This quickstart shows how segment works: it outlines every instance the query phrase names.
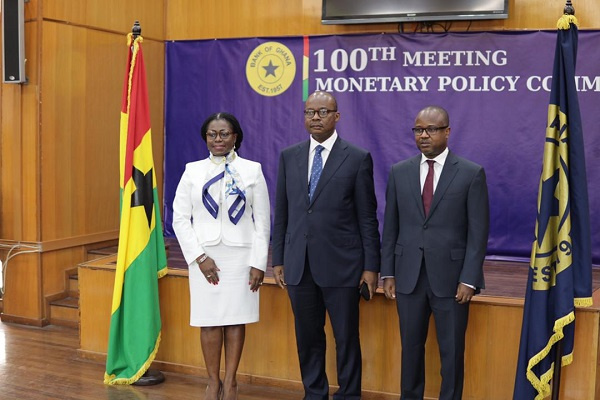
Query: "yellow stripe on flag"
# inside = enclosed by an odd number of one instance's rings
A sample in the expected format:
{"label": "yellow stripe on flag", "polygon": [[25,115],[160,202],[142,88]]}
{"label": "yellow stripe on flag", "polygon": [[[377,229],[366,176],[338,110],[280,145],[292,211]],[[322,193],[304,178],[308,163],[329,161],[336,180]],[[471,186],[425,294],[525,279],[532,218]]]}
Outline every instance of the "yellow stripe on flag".
{"label": "yellow stripe on flag", "polygon": [[[149,170],[153,169],[153,156],[152,151],[151,130],[148,130],[144,135],[143,139],[134,151],[133,160],[133,164],[135,168],[136,168],[144,174],[146,174]],[[153,175],[153,187],[157,186],[156,185],[156,180]]]}

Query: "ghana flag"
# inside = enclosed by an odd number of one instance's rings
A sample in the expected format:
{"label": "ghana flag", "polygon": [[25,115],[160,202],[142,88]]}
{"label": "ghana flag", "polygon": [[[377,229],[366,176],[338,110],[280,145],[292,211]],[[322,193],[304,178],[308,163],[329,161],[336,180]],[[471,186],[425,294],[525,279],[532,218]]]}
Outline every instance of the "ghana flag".
{"label": "ghana flag", "polygon": [[[575,306],[584,307],[592,305],[592,267],[589,210],[583,134],[575,80],[578,34],[575,16],[565,14],[559,21],[545,141],[542,171],[539,185],[536,239],[533,243],[525,302],[519,353],[513,400],[543,399],[551,394],[550,383],[554,370],[570,364],[573,360],[575,321]],[[561,365],[554,365],[559,359]]]}
{"label": "ghana flag", "polygon": [[162,231],[153,159],[146,77],[141,44],[141,36],[132,41],[132,35],[128,34],[128,66],[125,78],[122,103],[120,131],[120,176],[121,208],[120,231],[105,375],[104,384],[133,384],[149,369],[159,347],[161,332],[161,323],[158,290],[158,279],[167,273],[164,240]]}

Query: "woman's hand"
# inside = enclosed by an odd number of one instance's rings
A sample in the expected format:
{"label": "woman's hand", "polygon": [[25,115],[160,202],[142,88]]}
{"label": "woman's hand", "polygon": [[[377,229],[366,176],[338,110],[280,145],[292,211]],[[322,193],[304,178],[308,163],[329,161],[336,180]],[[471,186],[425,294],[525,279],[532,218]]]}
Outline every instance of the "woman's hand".
{"label": "woman's hand", "polygon": [[218,271],[221,271],[216,265],[213,259],[208,256],[202,263],[198,263],[200,270],[210,284],[217,285],[219,281]]}
{"label": "woman's hand", "polygon": [[249,275],[249,280],[250,290],[253,292],[257,292],[260,287],[263,283],[264,275],[264,271],[262,271],[256,268],[252,267],[251,267]]}

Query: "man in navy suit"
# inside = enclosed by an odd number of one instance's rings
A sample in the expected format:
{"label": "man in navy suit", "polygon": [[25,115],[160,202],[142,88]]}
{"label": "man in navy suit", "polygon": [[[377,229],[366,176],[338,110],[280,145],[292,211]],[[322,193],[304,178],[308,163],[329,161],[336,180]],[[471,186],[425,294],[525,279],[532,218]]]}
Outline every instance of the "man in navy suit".
{"label": "man in navy suit", "polygon": [[341,139],[334,128],[340,117],[335,98],[329,93],[317,91],[307,98],[304,112],[306,129],[311,136],[308,140],[284,149],[280,156],[276,195],[272,258],[275,282],[282,288],[287,288],[295,319],[296,340],[306,400],[328,400],[329,384],[325,370],[326,339],[324,329],[326,312],[329,316],[336,343],[337,379],[339,386],[333,399],[361,399],[361,353],[359,337],[359,285],[366,281],[371,297],[375,292],[380,260],[380,245],[374,188],[372,158],[368,152]]}
{"label": "man in navy suit", "polygon": [[381,275],[384,280],[384,291],[387,299],[396,299],[399,318],[402,349],[401,374],[401,399],[423,399],[425,383],[424,354],[430,316],[433,312],[440,352],[442,382],[439,400],[461,399],[463,390],[465,337],[470,299],[484,286],[483,265],[487,245],[489,225],[488,193],[484,168],[454,154],[446,148],[450,130],[448,113],[441,107],[431,106],[419,111],[412,131],[421,154],[392,166],[388,181],[383,233]]}

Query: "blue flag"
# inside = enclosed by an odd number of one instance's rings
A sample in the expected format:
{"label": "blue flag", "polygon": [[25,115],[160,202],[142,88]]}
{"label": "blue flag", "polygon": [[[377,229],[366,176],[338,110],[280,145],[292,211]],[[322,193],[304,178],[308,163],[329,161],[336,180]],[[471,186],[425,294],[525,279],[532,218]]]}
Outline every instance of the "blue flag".
{"label": "blue flag", "polygon": [[555,365],[559,341],[561,345],[561,366],[569,365],[573,359],[575,319],[575,306],[592,306],[592,287],[591,282],[592,264],[587,183],[582,126],[575,81],[575,71],[578,35],[575,16],[563,15],[558,24],[558,34],[554,62],[542,172],[539,185],[538,200],[538,211],[526,293],[514,396],[515,400],[543,399],[551,394],[550,383]]}

